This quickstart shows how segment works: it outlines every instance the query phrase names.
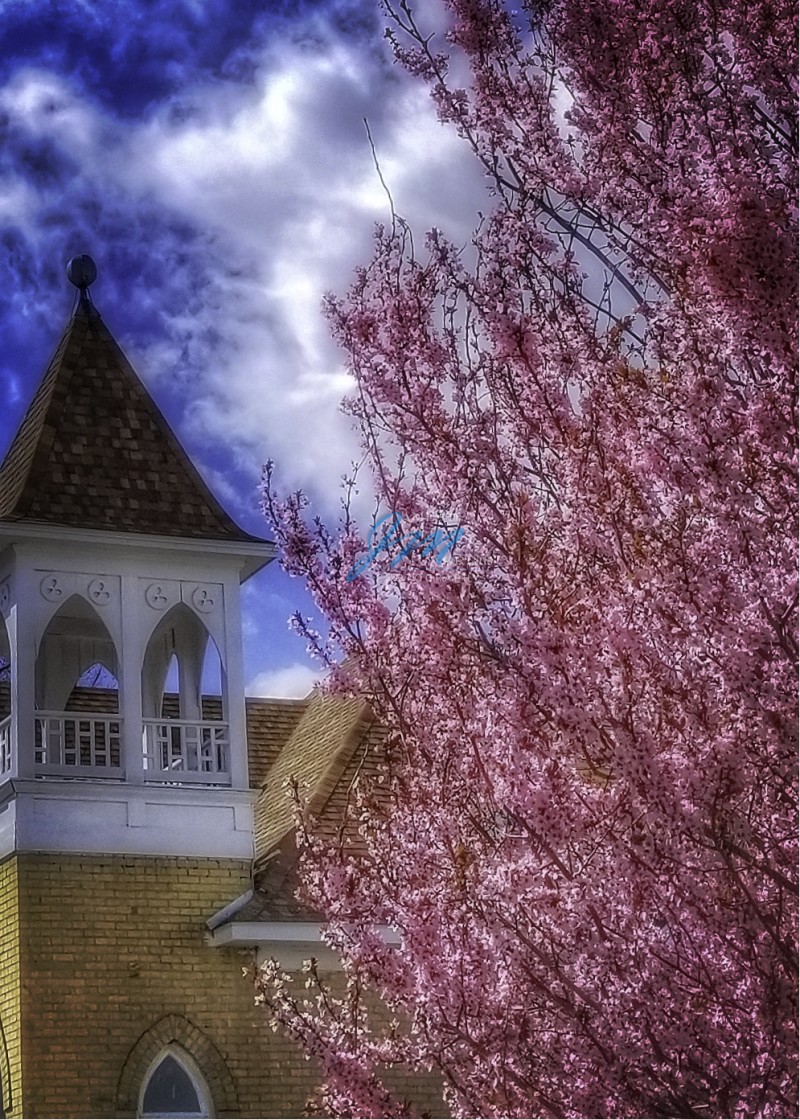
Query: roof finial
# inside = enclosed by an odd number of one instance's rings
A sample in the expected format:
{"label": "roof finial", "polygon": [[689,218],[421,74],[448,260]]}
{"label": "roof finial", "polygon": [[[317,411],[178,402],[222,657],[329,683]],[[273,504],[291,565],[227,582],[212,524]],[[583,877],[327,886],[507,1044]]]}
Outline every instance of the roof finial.
{"label": "roof finial", "polygon": [[67,266],[67,276],[69,280],[80,292],[82,301],[88,299],[88,289],[97,277],[97,268],[93,259],[88,254],[82,254],[71,259]]}

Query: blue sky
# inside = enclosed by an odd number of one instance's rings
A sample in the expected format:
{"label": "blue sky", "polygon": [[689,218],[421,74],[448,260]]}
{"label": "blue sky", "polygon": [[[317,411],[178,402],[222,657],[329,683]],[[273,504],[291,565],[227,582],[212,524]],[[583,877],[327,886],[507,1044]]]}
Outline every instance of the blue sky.
{"label": "blue sky", "polygon": [[[262,463],[272,457],[282,486],[307,490],[317,511],[332,520],[338,508],[339,480],[359,454],[356,438],[338,407],[351,383],[319,310],[324,291],[345,292],[355,265],[368,260],[373,224],[388,217],[386,197],[375,172],[362,118],[368,121],[397,209],[421,232],[436,224],[458,239],[467,237],[477,209],[486,207],[485,189],[468,153],[436,120],[424,89],[401,73],[387,54],[378,0],[278,0],[268,3],[175,0],[132,3],[125,0],[0,0],[0,412],[0,454],[4,453],[54,349],[71,309],[74,291],[65,280],[65,262],[76,253],[89,252],[99,264],[94,302],[209,483],[240,524],[259,535],[268,531],[257,504]],[[286,623],[294,610],[312,611],[305,590],[272,564],[244,589],[245,663],[251,693],[302,694],[313,681],[310,659]],[[445,26],[436,0],[426,0],[422,7],[435,29]]]}

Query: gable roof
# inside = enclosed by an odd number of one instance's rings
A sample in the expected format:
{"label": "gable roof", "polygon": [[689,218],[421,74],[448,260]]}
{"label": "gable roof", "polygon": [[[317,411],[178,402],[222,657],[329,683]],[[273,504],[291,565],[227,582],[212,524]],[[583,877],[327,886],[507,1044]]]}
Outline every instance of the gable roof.
{"label": "gable roof", "polygon": [[266,775],[256,806],[254,820],[256,865],[278,850],[285,839],[294,833],[293,807],[286,786],[289,781],[297,782],[309,812],[317,817],[335,788],[362,738],[369,720],[369,709],[363,699],[331,696],[317,690],[312,695],[306,709]]}
{"label": "gable roof", "polygon": [[349,851],[357,851],[362,844],[352,812],[355,783],[362,774],[375,778],[385,759],[386,729],[375,720],[368,703],[361,697],[344,698],[315,689],[304,701],[248,700],[248,740],[255,732],[263,736],[272,760],[262,784],[255,810],[254,890],[232,904],[230,911],[214,929],[252,923],[319,923],[323,918],[297,895],[297,852],[293,806],[286,783],[290,780],[298,782],[307,812],[314,818],[314,833],[345,844]]}
{"label": "gable roof", "polygon": [[62,526],[210,540],[255,542],[259,539],[240,529],[213,496],[91,302],[84,296],[78,305],[0,469],[0,520],[26,520]]}

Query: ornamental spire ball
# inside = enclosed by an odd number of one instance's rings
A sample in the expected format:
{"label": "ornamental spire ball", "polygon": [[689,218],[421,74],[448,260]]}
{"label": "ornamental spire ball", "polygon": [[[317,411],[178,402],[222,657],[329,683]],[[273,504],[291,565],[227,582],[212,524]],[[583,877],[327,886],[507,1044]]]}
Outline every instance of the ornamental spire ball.
{"label": "ornamental spire ball", "polygon": [[67,266],[67,277],[74,286],[80,289],[82,295],[86,294],[90,285],[94,282],[97,276],[97,268],[93,259],[88,254],[81,254],[70,259]]}

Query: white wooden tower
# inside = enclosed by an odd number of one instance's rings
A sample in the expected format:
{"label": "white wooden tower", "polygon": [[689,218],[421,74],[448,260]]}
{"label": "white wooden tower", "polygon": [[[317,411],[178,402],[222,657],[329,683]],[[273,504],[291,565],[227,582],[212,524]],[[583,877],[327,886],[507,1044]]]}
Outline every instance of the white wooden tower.
{"label": "white wooden tower", "polygon": [[[63,851],[251,858],[253,796],[248,785],[239,585],[274,556],[273,545],[241,531],[213,497],[95,309],[87,289],[97,273],[89,257],[71,261],[70,278],[80,292],[76,309],[0,471],[0,655],[11,668],[0,718],[0,857],[14,851]],[[219,700],[203,704],[203,667],[210,649],[219,657]],[[93,667],[112,688],[75,688]],[[166,682],[177,674],[177,699],[164,700]]]}

